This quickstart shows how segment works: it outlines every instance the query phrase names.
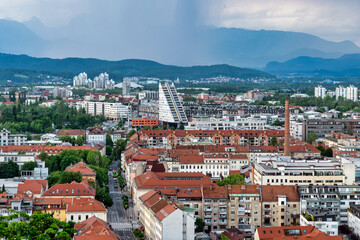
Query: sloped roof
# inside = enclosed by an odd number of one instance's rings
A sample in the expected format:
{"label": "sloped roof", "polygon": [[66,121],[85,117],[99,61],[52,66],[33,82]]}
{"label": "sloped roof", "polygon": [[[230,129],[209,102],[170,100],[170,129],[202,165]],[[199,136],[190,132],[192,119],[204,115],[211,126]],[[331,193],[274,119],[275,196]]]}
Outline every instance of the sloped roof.
{"label": "sloped roof", "polygon": [[86,134],[86,130],[84,129],[63,129],[59,131],[58,130],[57,135],[59,135],[63,136],[67,135],[71,136],[84,135]]}
{"label": "sloped roof", "polygon": [[81,162],[79,162],[74,165],[72,165],[72,164],[65,169],[65,171],[78,172],[79,172],[84,176],[96,176],[96,171],[92,169],[85,163],[81,160]]}
{"label": "sloped roof", "polygon": [[73,198],[71,203],[67,206],[67,212],[107,212],[107,211],[104,205],[99,201],[95,199],[91,198]]}
{"label": "sloped roof", "polygon": [[263,202],[277,202],[278,200],[278,196],[287,196],[287,201],[290,202],[299,202],[300,200],[296,186],[288,185],[263,185],[261,186],[261,190],[262,198]]}
{"label": "sloped roof", "polygon": [[74,181],[68,184],[56,184],[47,190],[43,193],[43,196],[75,196],[73,197],[79,196],[77,197],[84,196],[95,196],[96,191],[95,190],[95,189],[90,186],[86,183],[84,182],[78,183]]}

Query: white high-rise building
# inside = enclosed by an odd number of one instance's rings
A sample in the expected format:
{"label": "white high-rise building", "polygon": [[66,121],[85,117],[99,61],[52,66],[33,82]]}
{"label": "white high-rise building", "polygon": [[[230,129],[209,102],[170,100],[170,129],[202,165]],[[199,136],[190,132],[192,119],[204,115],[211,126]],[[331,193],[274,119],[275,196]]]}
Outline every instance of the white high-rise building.
{"label": "white high-rise building", "polygon": [[350,100],[357,101],[358,101],[358,88],[352,85],[351,85],[347,87],[347,94],[346,98]]}
{"label": "white high-rise building", "polygon": [[122,88],[122,94],[123,96],[127,96],[130,95],[131,83],[131,78],[129,78],[125,77],[124,79],[123,77]]}
{"label": "white high-rise building", "polygon": [[81,73],[73,78],[73,85],[74,87],[83,86],[90,88],[100,89],[104,90],[105,89],[113,89],[115,85],[115,82],[111,79],[110,81],[109,76],[110,75],[105,72],[106,73],[101,73],[99,76],[95,77],[93,81],[92,80],[87,78],[87,74],[84,72],[85,73]]}
{"label": "white high-rise building", "polygon": [[325,98],[326,94],[326,88],[323,87],[319,85],[320,86],[315,87],[315,97],[318,97]]}
{"label": "white high-rise building", "polygon": [[344,86],[340,86],[338,87],[337,87],[335,91],[335,96],[337,100],[339,97],[347,98],[347,88],[343,87]]}
{"label": "white high-rise building", "polygon": [[179,124],[188,122],[187,118],[183,109],[182,103],[181,103],[177,92],[173,83],[169,84],[170,83],[165,83],[163,84],[159,83],[159,120],[164,122],[171,123],[175,123]]}

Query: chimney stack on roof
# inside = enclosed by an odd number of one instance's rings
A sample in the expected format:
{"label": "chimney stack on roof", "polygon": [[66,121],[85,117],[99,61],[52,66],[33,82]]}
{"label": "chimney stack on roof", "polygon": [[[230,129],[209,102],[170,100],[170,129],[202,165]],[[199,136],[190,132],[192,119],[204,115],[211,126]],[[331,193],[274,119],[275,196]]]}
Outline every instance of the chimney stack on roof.
{"label": "chimney stack on roof", "polygon": [[289,104],[289,100],[285,100],[285,133],[284,150],[284,156],[291,156],[290,147],[290,113]]}

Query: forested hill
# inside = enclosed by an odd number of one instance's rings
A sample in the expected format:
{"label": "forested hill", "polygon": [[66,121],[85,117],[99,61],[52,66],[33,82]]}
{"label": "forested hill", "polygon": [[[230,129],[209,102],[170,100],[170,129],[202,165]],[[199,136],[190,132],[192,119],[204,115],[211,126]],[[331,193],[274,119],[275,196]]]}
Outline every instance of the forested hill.
{"label": "forested hill", "polygon": [[63,59],[41,58],[37,58],[24,55],[16,55],[0,53],[0,68],[12,68],[27,70],[40,71],[44,71],[56,73],[64,73],[64,72],[76,74],[80,72],[94,73],[105,72],[105,71],[116,75],[119,77],[134,76],[155,77],[162,78],[175,79],[178,77],[181,79],[195,79],[222,76],[241,78],[272,77],[272,76],[266,73],[251,69],[237,67],[224,64],[220,65],[200,66],[184,67],[161,64],[157,62],[147,60],[131,59],[116,61],[111,61],[89,58],[67,58]]}

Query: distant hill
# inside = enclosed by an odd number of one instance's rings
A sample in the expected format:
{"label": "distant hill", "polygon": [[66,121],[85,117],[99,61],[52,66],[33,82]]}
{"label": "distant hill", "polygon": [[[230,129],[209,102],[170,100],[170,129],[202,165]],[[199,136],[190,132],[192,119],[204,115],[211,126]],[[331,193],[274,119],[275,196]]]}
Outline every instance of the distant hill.
{"label": "distant hill", "polygon": [[314,73],[322,75],[337,75],[356,76],[360,76],[360,54],[348,54],[342,56],[338,58],[330,59],[322,58],[304,57],[297,57],[281,63],[279,62],[272,62],[268,63],[264,70],[270,73]]}
{"label": "distant hill", "polygon": [[0,53],[0,68],[39,71],[43,71],[55,73],[67,73],[77,74],[80,72],[85,72],[95,74],[106,71],[116,76],[117,79],[128,76],[133,76],[156,77],[163,79],[175,79],[178,77],[183,80],[186,79],[195,79],[222,76],[241,78],[272,77],[271,75],[260,71],[245,68],[241,68],[223,64],[219,65],[202,66],[182,67],[162,64],[152,61],[146,60],[132,59],[117,61],[111,61],[87,58],[67,58],[63,59],[41,58],[37,58],[24,55],[16,55]]}
{"label": "distant hill", "polygon": [[176,65],[200,65],[229,64],[235,66],[243,66],[253,68],[263,68],[268,62],[275,61],[281,62],[301,56],[329,58],[336,58],[345,54],[360,53],[360,47],[350,41],[332,42],[310,34],[297,32],[262,30],[254,30],[235,28],[224,28],[202,27],[179,29],[175,27],[155,27],[147,30],[129,27],[132,34],[122,35],[124,30],[112,28],[111,30],[104,28],[104,23],[97,23],[92,16],[84,16],[85,18],[75,18],[67,25],[59,29],[48,28],[38,19],[33,19],[24,23],[6,20],[0,20],[0,52],[18,54],[25,54],[38,57],[47,56],[57,58],[64,58],[70,56],[90,57],[94,56],[104,59],[126,59],[130,58],[145,59],[151,59]]}

